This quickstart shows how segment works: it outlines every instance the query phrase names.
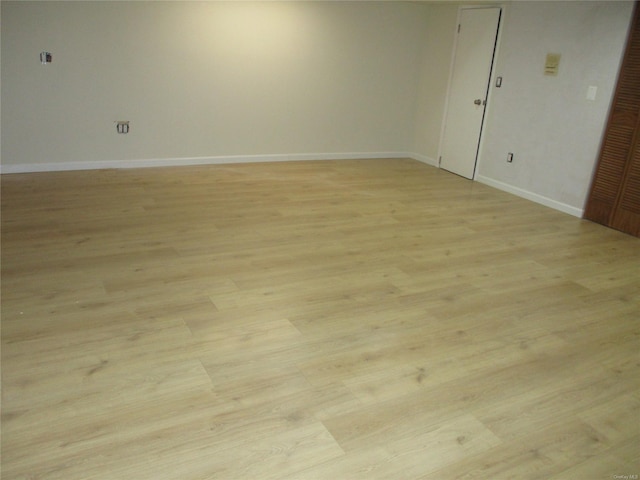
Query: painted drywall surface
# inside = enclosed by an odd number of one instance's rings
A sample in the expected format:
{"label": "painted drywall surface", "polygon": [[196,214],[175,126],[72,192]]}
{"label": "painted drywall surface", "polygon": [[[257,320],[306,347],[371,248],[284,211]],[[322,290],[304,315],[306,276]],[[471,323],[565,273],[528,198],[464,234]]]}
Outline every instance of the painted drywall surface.
{"label": "painted drywall surface", "polygon": [[416,153],[432,162],[436,163],[445,106],[457,17],[458,5],[454,3],[445,4],[437,3],[429,6],[428,16],[424,28],[425,36],[421,61],[421,77],[416,99],[416,106],[414,134],[414,142],[411,151]]}
{"label": "painted drywall surface", "polygon": [[[405,151],[413,140],[415,100],[419,82],[421,48],[429,5],[403,2],[2,2],[2,157],[4,165],[216,156],[308,153]],[[116,120],[130,120],[132,129],[128,135],[116,134]],[[53,53],[53,63],[45,66],[39,63],[39,53],[45,50]]]}
{"label": "painted drywall surface", "polygon": [[[586,199],[613,93],[633,6],[632,2],[571,2],[515,2],[507,7],[497,66],[497,74],[503,77],[502,88],[492,87],[492,96],[478,169],[480,176],[581,211]],[[560,53],[561,57],[558,76],[544,76],[544,64],[547,53]],[[585,99],[590,85],[598,88],[595,101]],[[508,152],[514,152],[514,163],[506,163]]]}

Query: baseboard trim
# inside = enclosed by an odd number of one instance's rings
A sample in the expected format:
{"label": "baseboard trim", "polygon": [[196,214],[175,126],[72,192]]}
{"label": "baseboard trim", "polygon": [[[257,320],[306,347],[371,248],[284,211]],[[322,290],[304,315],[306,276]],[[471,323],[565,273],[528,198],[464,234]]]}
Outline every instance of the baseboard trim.
{"label": "baseboard trim", "polygon": [[[14,165],[0,165],[0,174],[27,173],[84,170],[145,168],[156,167],[206,165],[244,163],[253,163],[299,161],[343,160],[358,159],[409,158],[435,167],[439,166],[435,160],[427,156],[413,152],[349,152],[345,153],[282,154],[258,155],[241,155],[206,157],[191,157],[156,159],[124,160],[79,162],[38,163]],[[475,180],[484,184],[577,217],[582,218],[583,210],[520,188],[478,174]]]}
{"label": "baseboard trim", "polygon": [[475,180],[479,182],[526,199],[577,217],[582,218],[583,214],[583,210],[569,205],[520,188],[481,175],[477,175]]}
{"label": "baseboard trim", "polygon": [[431,164],[431,158],[409,152],[349,152],[347,153],[280,154],[258,155],[242,155],[203,157],[191,157],[155,159],[124,160],[76,162],[38,163],[14,165],[0,165],[0,174],[48,172],[79,170],[115,169],[123,169],[157,167],[205,165],[244,163],[253,163],[299,161],[337,160],[362,159],[409,158]]}
{"label": "baseboard trim", "polygon": [[413,159],[431,166],[438,167],[438,164],[436,160],[430,157],[421,154],[415,153],[411,152],[413,153],[408,153],[405,155],[409,158]]}

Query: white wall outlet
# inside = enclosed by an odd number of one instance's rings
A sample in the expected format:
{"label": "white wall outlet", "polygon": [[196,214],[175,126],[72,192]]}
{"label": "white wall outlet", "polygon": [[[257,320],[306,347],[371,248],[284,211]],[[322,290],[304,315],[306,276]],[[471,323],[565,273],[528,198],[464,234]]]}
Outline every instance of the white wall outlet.
{"label": "white wall outlet", "polygon": [[129,121],[117,121],[116,124],[117,133],[120,134],[125,134],[129,133]]}

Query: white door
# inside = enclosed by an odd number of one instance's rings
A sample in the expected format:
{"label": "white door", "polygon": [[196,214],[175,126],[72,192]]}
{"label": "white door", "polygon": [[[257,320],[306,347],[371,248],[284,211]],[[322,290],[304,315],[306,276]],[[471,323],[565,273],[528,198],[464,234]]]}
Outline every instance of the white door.
{"label": "white door", "polygon": [[445,124],[440,151],[440,167],[469,179],[473,178],[475,169],[495,49],[501,11],[497,6],[490,8],[463,8],[460,13],[457,38],[450,83]]}

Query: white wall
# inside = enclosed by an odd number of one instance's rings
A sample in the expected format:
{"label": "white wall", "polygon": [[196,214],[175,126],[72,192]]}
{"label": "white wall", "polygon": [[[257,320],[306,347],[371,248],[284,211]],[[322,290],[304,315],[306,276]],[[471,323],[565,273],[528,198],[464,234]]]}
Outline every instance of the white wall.
{"label": "white wall", "polygon": [[427,17],[424,24],[425,39],[422,57],[420,82],[416,100],[416,108],[414,128],[414,143],[410,150],[425,162],[437,165],[437,157],[450,70],[458,10],[458,5],[454,3],[436,3],[430,5]]}
{"label": "white wall", "polygon": [[[319,158],[405,154],[429,162],[436,162],[458,4],[450,2],[188,2],[60,2],[2,1],[1,110],[2,171],[97,167],[168,159],[169,163],[255,159]],[[580,216],[596,160],[633,6],[632,1],[542,2],[517,1],[507,5],[496,70],[504,79],[502,88],[493,88],[478,169],[478,180]],[[546,78],[542,72],[546,53],[562,53],[559,76]],[[131,120],[131,134],[116,135],[114,120]],[[37,55],[45,49],[53,53],[53,65],[40,66]],[[599,87],[595,102],[584,99],[589,85]],[[516,154],[513,164],[505,163],[508,151]]]}
{"label": "white wall", "polygon": [[[615,84],[633,7],[631,1],[585,2],[515,2],[507,7],[496,73],[503,77],[502,88],[493,87],[486,132],[478,168],[479,180],[579,216],[586,200]],[[562,55],[557,78],[543,75],[546,53],[558,53]],[[588,86],[598,87],[596,101],[586,100]],[[508,152],[515,153],[512,165],[506,162]]]}
{"label": "white wall", "polygon": [[[401,2],[2,2],[2,171],[102,165],[106,162],[154,159],[184,159],[258,155],[331,155],[405,152],[413,145],[417,97],[426,43],[430,5]],[[115,120],[130,120],[130,134],[116,135]],[[45,50],[53,53],[53,64],[41,66],[38,53]]]}

